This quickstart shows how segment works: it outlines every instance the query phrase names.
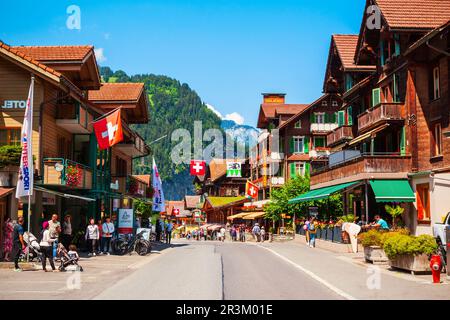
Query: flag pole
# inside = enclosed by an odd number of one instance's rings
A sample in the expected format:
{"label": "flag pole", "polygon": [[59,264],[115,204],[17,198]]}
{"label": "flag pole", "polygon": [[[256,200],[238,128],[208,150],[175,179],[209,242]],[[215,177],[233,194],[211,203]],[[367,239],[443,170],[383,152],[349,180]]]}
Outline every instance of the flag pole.
{"label": "flag pole", "polygon": [[[31,197],[33,188],[32,184],[30,187],[30,191],[28,194],[28,211],[27,224],[28,240],[27,247],[28,245],[27,256],[27,263],[29,262],[30,256],[30,239],[29,241],[31,224],[30,222],[31,218]],[[30,148],[32,148],[32,144],[33,124],[33,115],[34,85],[34,81],[35,79],[33,75],[31,77],[31,87],[32,93],[30,97],[30,109],[29,111],[31,115],[30,118],[30,130],[31,134],[28,138],[29,140],[29,144]],[[32,162],[33,162],[33,159],[31,154],[31,159],[28,160]],[[30,175],[34,175],[34,169],[33,172],[30,172]],[[32,183],[34,183],[34,179],[33,178]]]}

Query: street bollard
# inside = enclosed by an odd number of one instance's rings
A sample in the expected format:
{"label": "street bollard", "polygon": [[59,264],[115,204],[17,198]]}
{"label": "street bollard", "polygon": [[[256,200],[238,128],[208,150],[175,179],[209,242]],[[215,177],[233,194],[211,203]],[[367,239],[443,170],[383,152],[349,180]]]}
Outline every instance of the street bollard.
{"label": "street bollard", "polygon": [[432,273],[433,279],[433,283],[438,284],[440,284],[441,283],[440,278],[441,271],[442,269],[441,256],[439,255],[433,255],[431,258],[430,262],[430,266]]}

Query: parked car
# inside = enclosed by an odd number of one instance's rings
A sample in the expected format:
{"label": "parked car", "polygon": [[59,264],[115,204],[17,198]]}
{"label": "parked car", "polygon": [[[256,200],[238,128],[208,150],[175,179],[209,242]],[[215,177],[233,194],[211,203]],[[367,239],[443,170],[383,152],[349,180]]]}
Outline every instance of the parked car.
{"label": "parked car", "polygon": [[444,223],[435,223],[433,226],[433,234],[437,241],[438,245],[443,246],[444,250],[446,249],[447,240],[446,237],[446,228],[450,226],[450,212],[449,212],[446,217],[444,221]]}

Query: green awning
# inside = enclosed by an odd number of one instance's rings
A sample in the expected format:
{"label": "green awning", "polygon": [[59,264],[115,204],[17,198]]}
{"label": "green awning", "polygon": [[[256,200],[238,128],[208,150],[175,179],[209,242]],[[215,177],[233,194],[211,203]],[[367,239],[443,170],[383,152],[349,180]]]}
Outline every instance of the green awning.
{"label": "green awning", "polygon": [[359,181],[355,182],[353,182],[341,184],[333,186],[312,190],[288,201],[289,204],[294,204],[294,203],[310,201],[319,200],[327,198],[331,195],[344,189],[350,187],[359,183]]}
{"label": "green awning", "polygon": [[416,198],[414,193],[408,181],[409,180],[374,180],[369,182],[370,183],[376,198],[376,202],[415,202]]}

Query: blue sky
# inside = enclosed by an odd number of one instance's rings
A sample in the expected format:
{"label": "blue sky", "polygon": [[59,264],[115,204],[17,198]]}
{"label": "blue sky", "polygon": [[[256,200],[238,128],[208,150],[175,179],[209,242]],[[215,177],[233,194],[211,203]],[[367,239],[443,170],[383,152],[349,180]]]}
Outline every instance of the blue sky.
{"label": "blue sky", "polygon": [[[262,92],[286,92],[288,103],[309,103],[320,96],[331,33],[358,33],[364,7],[365,0],[296,0],[261,1],[213,0],[180,1],[174,0],[135,1],[43,1],[38,4],[34,1],[3,1],[0,23],[0,39],[11,45],[37,45],[90,44],[103,49],[104,60],[99,65],[108,65],[114,70],[121,69],[129,74],[142,73],[164,74],[189,84],[205,102],[212,105],[223,115],[237,113],[242,116],[246,123],[255,126]],[[67,7],[74,4],[81,8],[81,30],[71,30],[66,27]]]}

